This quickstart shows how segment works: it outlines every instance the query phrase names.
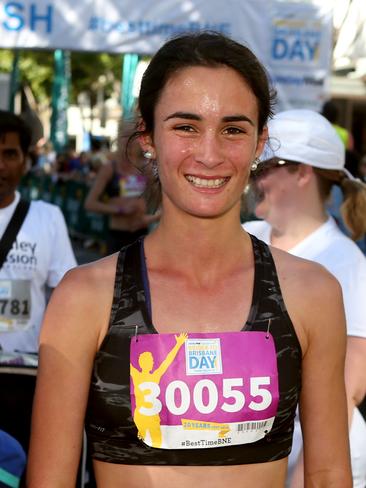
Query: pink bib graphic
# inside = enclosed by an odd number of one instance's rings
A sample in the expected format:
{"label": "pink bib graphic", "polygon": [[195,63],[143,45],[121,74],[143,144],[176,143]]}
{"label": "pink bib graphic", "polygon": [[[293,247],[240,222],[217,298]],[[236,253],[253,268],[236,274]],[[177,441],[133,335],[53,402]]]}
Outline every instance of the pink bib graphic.
{"label": "pink bib graphic", "polygon": [[127,175],[129,176],[124,176],[119,179],[120,196],[127,197],[140,197],[145,190],[147,182],[146,176],[142,175]]}
{"label": "pink bib graphic", "polygon": [[277,410],[279,397],[276,353],[272,335],[265,332],[231,332],[227,333],[158,334],[142,335],[131,339],[130,356],[130,383],[132,415],[140,437],[150,447],[170,449],[202,448],[251,443],[263,438],[272,428]]}

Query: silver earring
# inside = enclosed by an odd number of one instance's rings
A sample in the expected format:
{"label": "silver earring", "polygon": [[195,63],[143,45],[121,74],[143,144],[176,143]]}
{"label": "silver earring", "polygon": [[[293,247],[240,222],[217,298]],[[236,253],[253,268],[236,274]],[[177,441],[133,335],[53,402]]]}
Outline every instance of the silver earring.
{"label": "silver earring", "polygon": [[258,166],[260,163],[260,162],[259,158],[255,158],[251,166],[251,171],[255,171],[258,167]]}
{"label": "silver earring", "polygon": [[159,180],[159,175],[157,162],[158,161],[154,160],[152,162],[152,174],[155,181]]}
{"label": "silver earring", "polygon": [[152,159],[153,157],[153,155],[151,151],[145,151],[144,153],[144,157],[147,159]]}

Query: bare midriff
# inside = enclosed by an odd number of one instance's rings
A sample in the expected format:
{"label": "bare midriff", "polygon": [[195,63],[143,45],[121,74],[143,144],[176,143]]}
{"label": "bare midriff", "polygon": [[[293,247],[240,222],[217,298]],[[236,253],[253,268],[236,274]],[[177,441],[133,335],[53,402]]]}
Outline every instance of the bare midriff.
{"label": "bare midriff", "polygon": [[[153,466],[113,464],[98,461],[94,461],[94,471],[98,488],[160,488],[164,487],[185,488],[220,488],[224,487],[237,488],[284,488],[287,469],[287,458],[272,462],[245,465],[223,466]],[[223,462],[226,457],[223,452]]]}

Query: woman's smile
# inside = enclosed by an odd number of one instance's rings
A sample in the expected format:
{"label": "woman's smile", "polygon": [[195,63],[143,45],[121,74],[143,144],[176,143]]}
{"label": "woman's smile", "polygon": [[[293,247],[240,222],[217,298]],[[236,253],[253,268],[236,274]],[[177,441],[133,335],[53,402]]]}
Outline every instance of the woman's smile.
{"label": "woman's smile", "polygon": [[201,177],[190,175],[185,175],[186,180],[194,187],[201,189],[219,189],[226,185],[226,184],[230,179],[230,177]]}

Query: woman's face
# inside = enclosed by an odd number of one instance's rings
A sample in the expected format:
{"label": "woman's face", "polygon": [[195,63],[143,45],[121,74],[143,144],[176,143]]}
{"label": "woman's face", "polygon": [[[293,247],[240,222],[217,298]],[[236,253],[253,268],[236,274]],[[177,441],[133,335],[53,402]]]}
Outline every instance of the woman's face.
{"label": "woman's face", "polygon": [[261,153],[266,137],[266,130],[259,136],[258,131],[258,109],[256,97],[240,76],[233,70],[227,67],[212,68],[206,67],[191,67],[180,70],[170,78],[163,90],[155,111],[155,127],[153,135],[148,141],[158,163],[159,175],[161,182],[164,208],[170,207],[200,217],[212,217],[224,214],[234,207],[240,205],[240,198],[247,181],[252,161]]}
{"label": "woman's face", "polygon": [[283,221],[293,206],[293,202],[296,201],[296,193],[298,192],[297,179],[297,171],[291,171],[285,166],[276,166],[270,167],[270,164],[268,169],[263,171],[262,174],[251,182],[251,186],[254,191],[255,199],[255,214],[258,218],[263,219],[270,223],[274,227],[278,227]]}

